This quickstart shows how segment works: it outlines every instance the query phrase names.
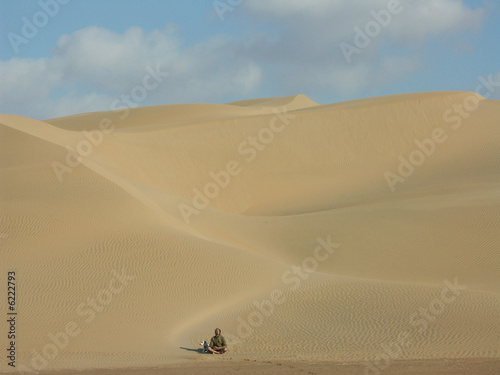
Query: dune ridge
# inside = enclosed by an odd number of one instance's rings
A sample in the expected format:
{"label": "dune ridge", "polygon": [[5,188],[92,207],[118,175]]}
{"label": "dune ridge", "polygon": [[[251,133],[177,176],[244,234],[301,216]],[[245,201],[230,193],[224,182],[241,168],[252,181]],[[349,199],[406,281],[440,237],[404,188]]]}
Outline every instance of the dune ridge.
{"label": "dune ridge", "polygon": [[[302,95],[258,99],[222,104],[189,104],[146,107],[114,112],[98,112],[42,121],[0,114],[1,210],[3,273],[15,268],[19,276],[18,308],[23,318],[18,328],[24,344],[19,345],[18,363],[44,369],[149,366],[203,358],[192,351],[219,326],[229,340],[231,358],[343,361],[374,361],[391,347],[396,359],[452,358],[499,358],[500,258],[500,134],[498,130],[500,103],[466,91],[398,95],[322,105]],[[75,322],[80,330],[51,360],[44,352],[53,334],[64,331],[68,322]],[[89,143],[92,150],[77,163],[68,165],[68,154]],[[464,117],[456,113],[454,104],[471,108]],[[111,285],[123,279],[123,289],[114,293]],[[281,303],[271,303],[274,289],[279,291]],[[391,188],[386,173],[400,177]],[[418,166],[409,160],[421,154]],[[258,306],[272,306],[267,315]],[[399,174],[403,162],[408,173]],[[215,197],[206,196],[215,188]],[[2,363],[0,371],[10,370]]]}

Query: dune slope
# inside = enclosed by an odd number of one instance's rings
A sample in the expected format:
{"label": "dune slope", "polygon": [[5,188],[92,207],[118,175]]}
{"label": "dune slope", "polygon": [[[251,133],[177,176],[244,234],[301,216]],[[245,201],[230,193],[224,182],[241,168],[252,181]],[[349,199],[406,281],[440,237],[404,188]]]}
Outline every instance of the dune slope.
{"label": "dune slope", "polygon": [[[44,121],[0,114],[1,272],[15,270],[18,288],[18,364],[33,369],[144,366],[203,358],[194,353],[202,339],[209,339],[215,327],[221,327],[230,344],[230,358],[272,358],[366,362],[379,367],[381,358],[500,358],[500,273],[500,134],[498,126],[500,103],[461,91],[390,96],[321,106],[304,96],[257,99],[226,104],[189,104],[136,108],[125,111],[91,113]],[[0,371],[10,370],[2,362]]]}

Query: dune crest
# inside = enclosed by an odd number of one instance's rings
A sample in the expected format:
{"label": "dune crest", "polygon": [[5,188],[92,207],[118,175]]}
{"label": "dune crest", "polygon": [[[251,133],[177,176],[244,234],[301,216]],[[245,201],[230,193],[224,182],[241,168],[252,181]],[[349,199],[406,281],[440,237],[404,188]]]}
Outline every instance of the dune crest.
{"label": "dune crest", "polygon": [[310,99],[304,95],[301,94],[297,95],[289,96],[285,97],[267,98],[262,98],[246,100],[239,101],[228,103],[228,104],[240,106],[245,107],[285,107],[289,110],[295,110],[318,106],[319,104]]}

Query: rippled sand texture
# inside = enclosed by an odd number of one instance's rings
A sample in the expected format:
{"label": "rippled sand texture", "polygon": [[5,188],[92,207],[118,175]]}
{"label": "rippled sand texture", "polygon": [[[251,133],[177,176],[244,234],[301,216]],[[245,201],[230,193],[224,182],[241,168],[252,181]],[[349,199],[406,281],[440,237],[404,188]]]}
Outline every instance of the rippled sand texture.
{"label": "rippled sand texture", "polygon": [[[320,106],[304,96],[259,99],[227,104],[193,104],[147,107],[118,112],[91,113],[44,121],[0,114],[1,272],[1,292],[5,297],[7,270],[16,270],[18,322],[17,363],[35,369],[149,366],[204,359],[197,351],[201,340],[209,339],[217,325],[229,342],[228,359],[360,361],[379,367],[386,360],[407,359],[500,357],[500,103],[467,92],[442,92],[391,96]],[[84,152],[80,164],[69,150]],[[461,116],[453,110],[459,105],[465,106]],[[1,331],[7,333],[7,323],[2,318]],[[10,369],[2,360],[0,371]],[[2,348],[8,341],[2,333]]]}

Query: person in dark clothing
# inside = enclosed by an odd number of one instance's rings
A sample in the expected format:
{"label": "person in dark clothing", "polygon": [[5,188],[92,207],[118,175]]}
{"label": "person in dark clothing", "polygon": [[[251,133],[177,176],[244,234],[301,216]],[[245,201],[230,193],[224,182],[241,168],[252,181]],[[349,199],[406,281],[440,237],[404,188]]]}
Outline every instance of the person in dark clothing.
{"label": "person in dark clothing", "polygon": [[225,339],[221,334],[221,330],[217,327],[215,330],[215,336],[212,337],[208,349],[212,354],[223,354],[227,351],[227,347]]}

